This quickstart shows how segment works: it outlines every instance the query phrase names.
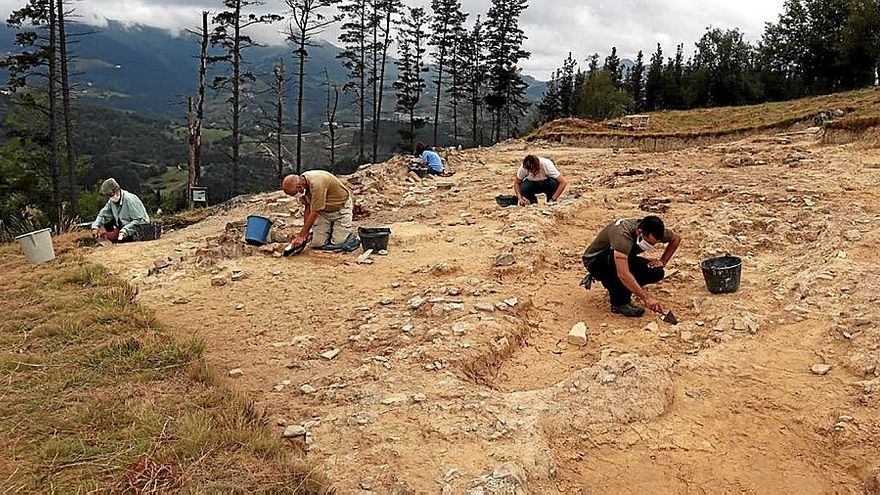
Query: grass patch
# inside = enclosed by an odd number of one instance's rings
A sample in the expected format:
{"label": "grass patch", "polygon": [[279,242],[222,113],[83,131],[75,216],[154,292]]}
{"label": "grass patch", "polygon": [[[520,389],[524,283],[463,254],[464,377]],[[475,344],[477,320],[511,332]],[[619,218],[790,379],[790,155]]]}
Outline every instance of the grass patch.
{"label": "grass patch", "polygon": [[745,106],[655,112],[651,113],[651,129],[644,131],[620,131],[603,128],[602,124],[586,122],[578,119],[563,119],[545,124],[529,136],[528,139],[558,139],[562,137],[610,137],[623,136],[641,138],[682,138],[722,136],[739,133],[785,127],[809,119],[821,110],[847,109],[847,116],[827,125],[834,127],[863,129],[867,124],[880,122],[880,91],[876,87],[853,91],[787,101]]}
{"label": "grass patch", "polygon": [[85,261],[73,247],[73,237],[56,239],[57,260],[37,266],[29,265],[13,246],[0,246],[0,272],[16,275],[2,278],[0,289],[5,311],[0,326],[0,479],[5,490],[23,492],[236,492],[333,493],[331,483],[304,460],[303,453],[282,442],[264,414],[248,398],[235,391],[204,362],[205,342],[198,338],[179,338],[159,324],[151,312],[136,303],[136,290],[101,267]]}

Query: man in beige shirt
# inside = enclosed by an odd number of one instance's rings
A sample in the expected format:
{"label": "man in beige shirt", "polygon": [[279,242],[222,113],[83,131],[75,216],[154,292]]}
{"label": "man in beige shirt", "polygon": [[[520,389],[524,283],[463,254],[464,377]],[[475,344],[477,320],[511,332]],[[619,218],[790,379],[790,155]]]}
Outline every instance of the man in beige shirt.
{"label": "man in beige shirt", "polygon": [[310,232],[313,236],[311,244],[312,248],[351,252],[360,245],[352,231],[353,211],[353,198],[351,189],[334,175],[324,170],[311,170],[299,175],[288,175],[283,179],[282,188],[285,194],[299,199],[305,207],[303,228],[292,238],[291,246],[299,246],[305,243]]}

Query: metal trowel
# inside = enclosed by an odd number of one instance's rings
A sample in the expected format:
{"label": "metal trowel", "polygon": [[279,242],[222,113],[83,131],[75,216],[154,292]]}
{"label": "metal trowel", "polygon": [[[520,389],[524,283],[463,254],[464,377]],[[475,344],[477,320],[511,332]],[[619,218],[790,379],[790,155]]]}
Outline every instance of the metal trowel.
{"label": "metal trowel", "polygon": [[663,316],[661,320],[672,325],[677,325],[679,322],[674,313],[670,310]]}

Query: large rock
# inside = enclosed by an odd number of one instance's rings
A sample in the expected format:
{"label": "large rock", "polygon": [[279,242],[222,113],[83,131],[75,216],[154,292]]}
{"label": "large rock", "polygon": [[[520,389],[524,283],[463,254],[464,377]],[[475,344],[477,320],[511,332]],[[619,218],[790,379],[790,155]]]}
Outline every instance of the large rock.
{"label": "large rock", "polygon": [[567,339],[567,343],[578,346],[585,346],[587,342],[587,334],[586,336],[587,327],[584,322],[577,322],[571,329],[568,334]]}
{"label": "large rock", "polygon": [[516,259],[514,255],[509,252],[498,254],[495,258],[495,266],[500,267],[505,267],[510,266],[516,263]]}

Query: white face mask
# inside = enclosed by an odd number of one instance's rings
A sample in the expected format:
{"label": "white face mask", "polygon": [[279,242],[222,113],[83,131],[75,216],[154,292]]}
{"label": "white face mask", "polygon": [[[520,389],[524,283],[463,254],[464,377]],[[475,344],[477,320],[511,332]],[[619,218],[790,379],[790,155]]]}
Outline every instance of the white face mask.
{"label": "white face mask", "polygon": [[110,201],[117,203],[119,203],[121,200],[122,195],[121,192],[119,192],[114,195],[110,197]]}
{"label": "white face mask", "polygon": [[654,246],[647,241],[643,237],[639,236],[636,243],[639,248],[644,252],[651,250]]}
{"label": "white face mask", "polygon": [[292,197],[295,199],[299,200],[303,198],[305,195],[304,190],[303,192],[299,192],[295,193]]}

